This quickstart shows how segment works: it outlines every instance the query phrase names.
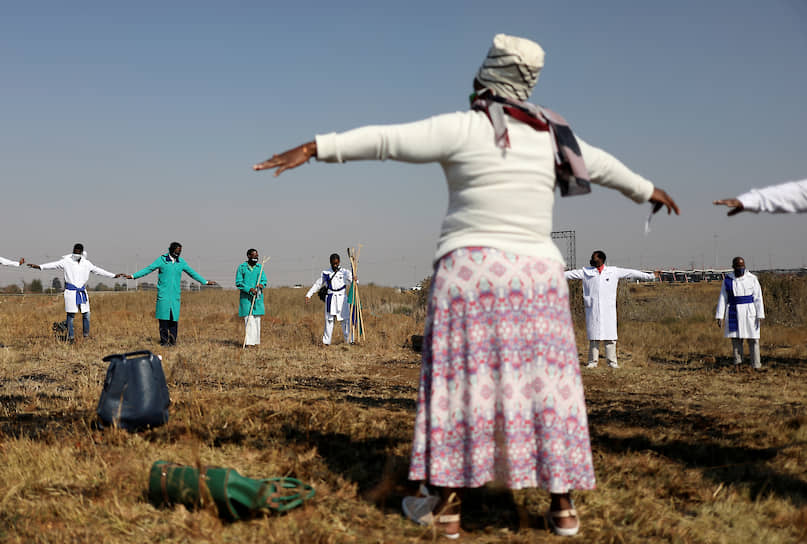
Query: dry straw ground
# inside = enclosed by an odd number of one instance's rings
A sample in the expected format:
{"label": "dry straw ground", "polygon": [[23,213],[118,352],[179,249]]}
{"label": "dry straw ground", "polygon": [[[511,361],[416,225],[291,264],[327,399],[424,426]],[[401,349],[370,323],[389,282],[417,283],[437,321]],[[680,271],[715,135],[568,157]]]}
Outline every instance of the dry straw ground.
{"label": "dry straw ground", "polygon": [[[406,479],[420,358],[406,346],[409,336],[421,332],[423,312],[417,296],[369,286],[363,292],[369,340],[361,346],[318,347],[321,325],[321,303],[303,306],[301,290],[275,289],[269,293],[269,316],[264,319],[262,346],[242,352],[243,324],[235,316],[235,293],[212,291],[184,294],[179,346],[170,350],[156,346],[157,328],[152,316],[154,293],[93,294],[93,338],[70,346],[56,342],[48,331],[52,322],[62,318],[62,297],[0,297],[0,420],[0,540],[7,542],[202,542],[399,543],[432,536],[402,518],[398,501],[413,487]],[[804,408],[807,379],[807,283],[803,280],[770,280],[765,285],[770,310],[762,341],[764,372],[729,365],[729,345],[711,319],[719,285],[625,286],[620,293],[620,369],[583,370],[599,489],[575,495],[582,518],[581,542],[797,542],[807,540],[807,415]],[[283,515],[267,515],[246,522],[224,523],[209,510],[155,509],[145,500],[150,463],[158,459],[234,467],[247,476],[294,476],[314,485],[318,494],[308,505]],[[91,425],[104,374],[103,355],[146,348],[162,354],[173,402],[168,425],[136,435],[117,430],[97,431]],[[548,505],[548,494],[535,490],[512,493],[494,486],[465,497],[464,542],[564,542],[545,531],[541,515]],[[586,348],[577,286],[573,298],[579,348]]]}

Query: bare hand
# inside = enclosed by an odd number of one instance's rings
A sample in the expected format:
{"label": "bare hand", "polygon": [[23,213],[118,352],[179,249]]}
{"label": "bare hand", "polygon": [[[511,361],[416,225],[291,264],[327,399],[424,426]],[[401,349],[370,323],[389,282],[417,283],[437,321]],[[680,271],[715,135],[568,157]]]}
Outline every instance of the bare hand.
{"label": "bare hand", "polygon": [[211,280],[209,281],[207,281],[206,285],[212,286],[218,284],[215,281]]}
{"label": "bare hand", "polygon": [[134,279],[132,274],[123,274],[122,276],[127,279],[132,280]]}
{"label": "bare hand", "polygon": [[673,211],[675,211],[676,215],[681,215],[678,207],[672,198],[663,190],[655,187],[649,201],[654,204],[653,213],[658,212],[665,205],[669,214]]}
{"label": "bare hand", "polygon": [[122,277],[127,278],[127,275],[123,273],[119,273],[114,276],[115,278],[119,278]]}
{"label": "bare hand", "polygon": [[722,321],[721,319],[717,319],[716,321],[717,323],[717,325],[720,329],[722,326]]}
{"label": "bare hand", "polygon": [[20,258],[18,262],[19,265],[21,265],[25,263],[25,259],[24,258]]}
{"label": "bare hand", "polygon": [[713,205],[723,205],[732,208],[734,208],[727,213],[728,216],[732,216],[744,211],[744,205],[737,199],[722,199],[713,201]]}
{"label": "bare hand", "polygon": [[254,296],[256,296],[258,294],[258,290],[255,288],[251,288],[249,292]]}
{"label": "bare hand", "polygon": [[306,304],[309,304],[310,302],[310,297],[306,297]]}
{"label": "bare hand", "polygon": [[317,152],[316,142],[311,141],[279,154],[275,154],[269,159],[253,166],[253,170],[258,171],[269,169],[277,168],[274,176],[276,177],[286,170],[295,168],[305,163],[312,157],[316,158]]}
{"label": "bare hand", "polygon": [[28,267],[41,270],[40,266],[36,264],[34,264],[28,263]]}

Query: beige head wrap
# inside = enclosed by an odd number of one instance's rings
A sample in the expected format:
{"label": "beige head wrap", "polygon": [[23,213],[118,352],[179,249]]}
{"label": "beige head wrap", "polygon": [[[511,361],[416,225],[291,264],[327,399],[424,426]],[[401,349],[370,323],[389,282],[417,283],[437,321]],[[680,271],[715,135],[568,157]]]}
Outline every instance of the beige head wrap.
{"label": "beige head wrap", "polygon": [[538,78],[539,73],[544,63],[544,50],[536,43],[527,39],[497,33],[485,59],[475,78],[484,86],[500,96],[521,101],[527,100]]}

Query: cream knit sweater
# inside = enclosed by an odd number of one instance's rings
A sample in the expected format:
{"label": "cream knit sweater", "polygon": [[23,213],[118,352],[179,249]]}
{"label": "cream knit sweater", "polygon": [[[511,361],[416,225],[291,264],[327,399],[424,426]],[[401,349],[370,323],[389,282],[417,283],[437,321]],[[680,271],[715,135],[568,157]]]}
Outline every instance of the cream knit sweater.
{"label": "cream knit sweater", "polygon": [[[439,162],[444,170],[449,192],[449,201],[436,252],[436,260],[457,248],[472,246],[490,247],[522,255],[548,258],[563,262],[561,254],[551,239],[555,178],[552,144],[548,132],[539,132],[512,118],[507,118],[511,148],[503,150],[494,145],[493,127],[484,112],[468,111],[435,116],[418,122],[397,125],[367,126],[344,132],[316,136],[318,161],[341,162],[353,160],[394,160],[413,163]],[[638,203],[647,202],[653,191],[653,184],[631,171],[609,154],[578,139],[590,178],[595,183],[618,190]]]}

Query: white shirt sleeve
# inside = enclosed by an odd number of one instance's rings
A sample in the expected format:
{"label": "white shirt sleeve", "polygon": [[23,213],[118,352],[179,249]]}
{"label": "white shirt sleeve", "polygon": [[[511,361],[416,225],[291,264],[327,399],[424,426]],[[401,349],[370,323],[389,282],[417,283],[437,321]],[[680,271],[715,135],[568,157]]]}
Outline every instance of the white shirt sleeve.
{"label": "white shirt sleeve", "polygon": [[307,293],[305,298],[309,298],[315,293],[319,290],[322,285],[322,275],[321,273]]}
{"label": "white shirt sleeve", "polygon": [[63,260],[58,260],[60,261],[56,261],[39,265],[41,270],[64,270],[64,265]]}
{"label": "white shirt sleeve", "polygon": [[725,286],[725,282],[721,282],[721,288],[715,314],[715,318],[720,320],[724,319],[726,308],[727,302],[727,298]]}
{"label": "white shirt sleeve", "polygon": [[0,257],[0,265],[3,265],[13,267],[19,267],[19,263],[18,261],[14,261]]}
{"label": "white shirt sleeve", "polygon": [[106,277],[113,278],[115,277],[115,274],[107,271],[95,265],[90,262],[90,272],[91,272],[98,275]]}
{"label": "white shirt sleeve", "polygon": [[624,195],[638,203],[645,203],[652,195],[654,188],[653,184],[641,176],[633,172],[617,159],[608,153],[585,142],[581,138],[577,138],[589,176],[592,182],[605,187],[618,190]]}
{"label": "white shirt sleeve", "polygon": [[655,279],[655,275],[651,273],[646,273],[635,269],[617,268],[620,279],[624,278],[640,280],[648,281],[652,281]]}
{"label": "white shirt sleeve", "polygon": [[342,162],[352,160],[395,160],[412,163],[423,163],[440,161],[448,157],[462,144],[468,131],[467,120],[456,122],[463,119],[459,114],[443,114],[412,123],[389,125],[374,125],[358,128],[341,133],[333,133],[316,136],[317,150],[317,159],[327,162]]}
{"label": "white shirt sleeve", "polygon": [[799,181],[770,186],[760,189],[754,189],[737,197],[745,210],[756,212],[781,213],[807,213],[807,179]]}
{"label": "white shirt sleeve", "polygon": [[756,314],[757,319],[764,319],[765,317],[764,306],[762,292],[760,284],[757,278],[755,278],[755,282],[753,295]]}
{"label": "white shirt sleeve", "polygon": [[575,270],[569,270],[564,272],[564,275],[567,280],[583,280],[583,269],[577,269]]}

